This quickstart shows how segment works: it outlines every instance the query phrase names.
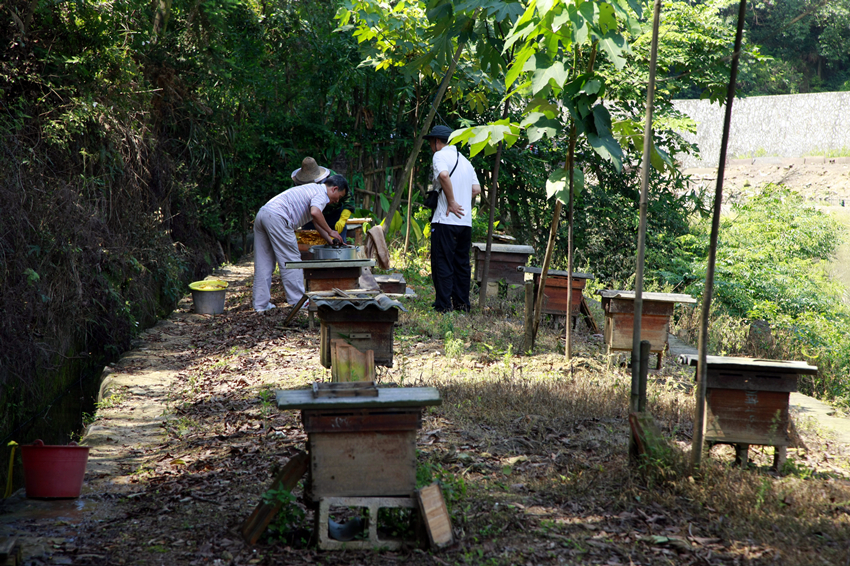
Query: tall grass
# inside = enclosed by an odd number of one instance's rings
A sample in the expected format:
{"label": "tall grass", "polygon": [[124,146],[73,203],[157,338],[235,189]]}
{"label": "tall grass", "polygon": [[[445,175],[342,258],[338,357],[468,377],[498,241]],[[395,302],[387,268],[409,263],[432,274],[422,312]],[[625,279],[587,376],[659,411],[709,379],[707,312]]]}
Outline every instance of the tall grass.
{"label": "tall grass", "polygon": [[[819,376],[804,379],[801,388],[803,392],[844,405],[850,404],[850,311],[842,299],[846,289],[828,274],[827,261],[834,256],[846,235],[846,229],[837,220],[806,202],[802,196],[782,186],[766,185],[744,202],[734,205],[731,214],[722,220],[717,259],[717,266],[709,336],[710,352],[717,354],[803,360],[819,367]],[[691,248],[697,258],[693,265],[697,277],[688,291],[698,296],[703,295],[707,225],[701,224],[695,227]],[[680,333],[695,340],[699,313],[680,313],[677,322]]]}

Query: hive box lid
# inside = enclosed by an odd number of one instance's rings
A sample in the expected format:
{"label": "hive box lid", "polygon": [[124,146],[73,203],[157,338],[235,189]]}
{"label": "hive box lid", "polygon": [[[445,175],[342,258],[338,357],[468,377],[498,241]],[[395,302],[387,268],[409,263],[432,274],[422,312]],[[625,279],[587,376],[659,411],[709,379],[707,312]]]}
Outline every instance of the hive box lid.
{"label": "hive box lid", "polygon": [[343,409],[366,408],[413,407],[440,405],[442,401],[438,390],[433,387],[409,387],[387,388],[378,388],[378,395],[374,397],[321,398],[314,398],[312,389],[294,390],[280,390],[276,392],[277,405],[280,410],[289,409],[305,409],[309,410],[338,408]]}
{"label": "hive box lid", "polygon": [[[642,292],[642,300],[663,302],[680,303],[696,303],[696,299],[690,295],[684,294],[649,292]],[[635,300],[635,292],[622,290],[601,290],[597,292],[604,298],[609,299],[622,299]]]}
{"label": "hive box lid", "polygon": [[[719,356],[706,356],[706,366],[711,369],[721,369],[756,370],[761,369],[780,370],[789,373],[816,375],[818,371],[817,366],[812,366],[802,361],[791,361],[741,357]],[[684,354],[679,357],[680,364],[694,366],[698,365],[699,356],[695,354]]]}
{"label": "hive box lid", "polygon": [[[534,250],[531,246],[525,245],[495,244],[495,243],[491,245],[491,252],[500,253],[534,254]],[[472,246],[482,252],[486,252],[486,243],[472,243]]]}
{"label": "hive box lid", "polygon": [[[529,266],[518,266],[517,271],[526,272],[534,274],[542,274],[542,268]],[[571,276],[575,279],[594,279],[594,275],[587,273],[573,272]],[[557,276],[568,277],[569,273],[565,271],[549,269],[547,272],[547,276]]]}
{"label": "hive box lid", "polygon": [[288,269],[304,269],[327,268],[367,267],[371,267],[375,266],[375,259],[356,259],[348,260],[326,259],[324,260],[293,261],[285,262],[284,268]]}

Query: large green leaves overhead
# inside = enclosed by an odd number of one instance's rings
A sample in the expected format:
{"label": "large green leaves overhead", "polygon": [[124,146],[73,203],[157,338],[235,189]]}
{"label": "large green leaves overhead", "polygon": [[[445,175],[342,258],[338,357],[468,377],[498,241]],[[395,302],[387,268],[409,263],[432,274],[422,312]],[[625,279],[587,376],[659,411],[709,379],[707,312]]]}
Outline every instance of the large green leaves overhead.
{"label": "large green leaves overhead", "polygon": [[[611,117],[601,101],[606,89],[604,75],[584,72],[588,61],[584,55],[594,50],[618,70],[625,67],[630,50],[627,35],[643,29],[637,18],[642,10],[638,1],[612,0],[531,0],[506,36],[504,52],[514,56],[503,79],[507,96],[518,98],[531,97],[523,109],[523,116],[516,125],[525,129],[529,142],[533,143],[545,138],[558,138],[564,136],[571,120],[575,121],[578,134],[584,135],[593,149],[620,169],[622,162],[622,150],[611,130]],[[496,140],[480,128],[493,128],[493,126],[477,126],[475,138],[479,144],[472,151],[480,151],[482,140]],[[468,138],[458,137],[459,142]]]}

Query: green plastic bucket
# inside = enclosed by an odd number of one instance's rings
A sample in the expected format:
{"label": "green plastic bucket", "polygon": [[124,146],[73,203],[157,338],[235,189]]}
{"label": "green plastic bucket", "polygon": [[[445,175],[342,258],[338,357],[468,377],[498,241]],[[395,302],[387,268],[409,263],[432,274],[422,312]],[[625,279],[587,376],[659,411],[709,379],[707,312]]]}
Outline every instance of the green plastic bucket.
{"label": "green plastic bucket", "polygon": [[194,307],[195,312],[199,314],[219,314],[223,313],[224,309],[226,288],[228,287],[228,283],[220,280],[204,280],[191,283],[189,287],[192,292]]}

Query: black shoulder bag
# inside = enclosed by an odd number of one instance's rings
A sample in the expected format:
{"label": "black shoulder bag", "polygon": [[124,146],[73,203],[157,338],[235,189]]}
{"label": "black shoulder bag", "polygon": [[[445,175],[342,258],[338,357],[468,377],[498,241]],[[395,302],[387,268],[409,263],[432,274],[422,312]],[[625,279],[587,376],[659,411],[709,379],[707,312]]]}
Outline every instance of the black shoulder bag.
{"label": "black shoulder bag", "polygon": [[[438,204],[439,195],[442,191],[442,187],[437,188],[432,186],[432,189],[427,192],[424,202],[425,206],[432,211],[432,217],[435,210]],[[452,169],[449,175],[450,177],[455,171],[459,161],[459,155],[458,155],[455,166]],[[435,181],[435,186],[438,183]]]}

